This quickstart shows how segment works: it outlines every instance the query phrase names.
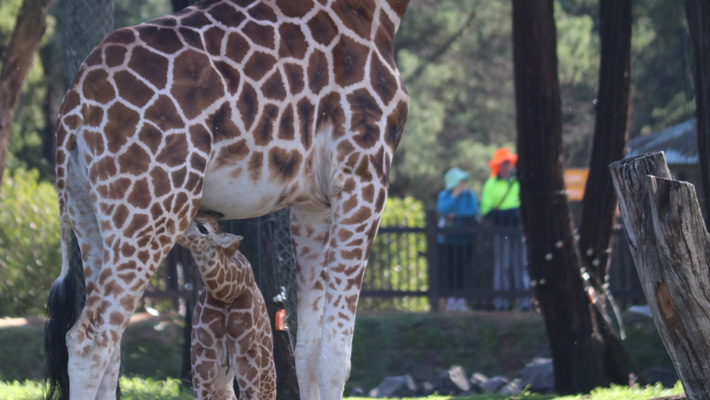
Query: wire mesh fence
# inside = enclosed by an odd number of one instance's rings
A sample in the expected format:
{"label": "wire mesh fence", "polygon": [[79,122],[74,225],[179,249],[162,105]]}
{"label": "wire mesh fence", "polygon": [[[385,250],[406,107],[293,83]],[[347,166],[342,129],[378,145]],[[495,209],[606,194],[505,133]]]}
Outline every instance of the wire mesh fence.
{"label": "wire mesh fence", "polygon": [[68,68],[67,72],[69,81],[73,80],[77,73],[81,64],[91,51],[113,28],[113,0],[65,0],[66,21],[64,33],[66,46]]}

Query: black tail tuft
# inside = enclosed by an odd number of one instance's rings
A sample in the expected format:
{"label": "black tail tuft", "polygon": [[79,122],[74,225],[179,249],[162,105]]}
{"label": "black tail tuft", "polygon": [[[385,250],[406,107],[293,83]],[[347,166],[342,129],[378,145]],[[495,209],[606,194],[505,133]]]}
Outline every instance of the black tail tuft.
{"label": "black tail tuft", "polygon": [[83,273],[81,263],[77,266],[72,266],[64,277],[59,279],[52,285],[47,304],[47,320],[45,324],[45,349],[46,357],[45,384],[48,385],[47,400],[60,400],[69,399],[68,352],[66,342],[66,336],[68,331],[75,323],[80,313],[83,301]]}

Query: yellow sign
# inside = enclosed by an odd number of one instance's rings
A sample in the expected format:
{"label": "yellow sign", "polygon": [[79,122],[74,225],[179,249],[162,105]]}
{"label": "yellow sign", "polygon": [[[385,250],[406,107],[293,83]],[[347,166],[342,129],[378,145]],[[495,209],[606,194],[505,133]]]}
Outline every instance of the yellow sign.
{"label": "yellow sign", "polygon": [[587,168],[572,168],[564,170],[564,179],[569,201],[581,201],[584,195],[584,191],[589,171]]}

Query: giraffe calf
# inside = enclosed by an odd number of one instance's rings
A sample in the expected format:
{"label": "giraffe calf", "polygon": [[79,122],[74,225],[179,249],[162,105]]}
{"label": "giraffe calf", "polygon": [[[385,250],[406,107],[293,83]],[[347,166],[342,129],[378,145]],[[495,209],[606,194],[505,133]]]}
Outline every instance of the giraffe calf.
{"label": "giraffe calf", "polygon": [[273,343],[270,323],[264,299],[256,284],[251,266],[246,258],[238,249],[242,237],[222,232],[215,217],[200,212],[192,221],[178,243],[192,252],[206,289],[202,293],[195,308],[191,341],[191,358],[194,395],[196,399],[236,399],[232,384],[236,375],[241,400],[272,400],[276,398],[276,377],[273,359]]}

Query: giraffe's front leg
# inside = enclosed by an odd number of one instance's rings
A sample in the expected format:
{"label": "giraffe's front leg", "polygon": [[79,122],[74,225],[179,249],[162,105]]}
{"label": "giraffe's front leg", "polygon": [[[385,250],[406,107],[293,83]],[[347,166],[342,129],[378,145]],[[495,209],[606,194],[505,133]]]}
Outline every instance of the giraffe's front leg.
{"label": "giraffe's front leg", "polygon": [[301,400],[320,400],[320,394],[318,376],[318,363],[321,339],[322,317],[325,292],[325,272],[327,256],[327,246],[331,224],[329,209],[309,209],[304,207],[296,206],[291,209],[291,227],[297,270],[297,305],[298,331],[296,347],[294,353]]}
{"label": "giraffe's front leg", "polygon": [[97,395],[97,399],[112,399],[116,398],[118,382],[120,374],[121,356],[121,346],[120,342],[115,344],[114,348],[112,351],[112,355],[99,387]]}
{"label": "giraffe's front leg", "polygon": [[211,297],[207,290],[203,291],[194,309],[190,352],[194,399],[237,400],[232,386],[235,374],[234,368],[230,368],[229,356],[227,351],[226,334],[226,312],[223,304]]}

